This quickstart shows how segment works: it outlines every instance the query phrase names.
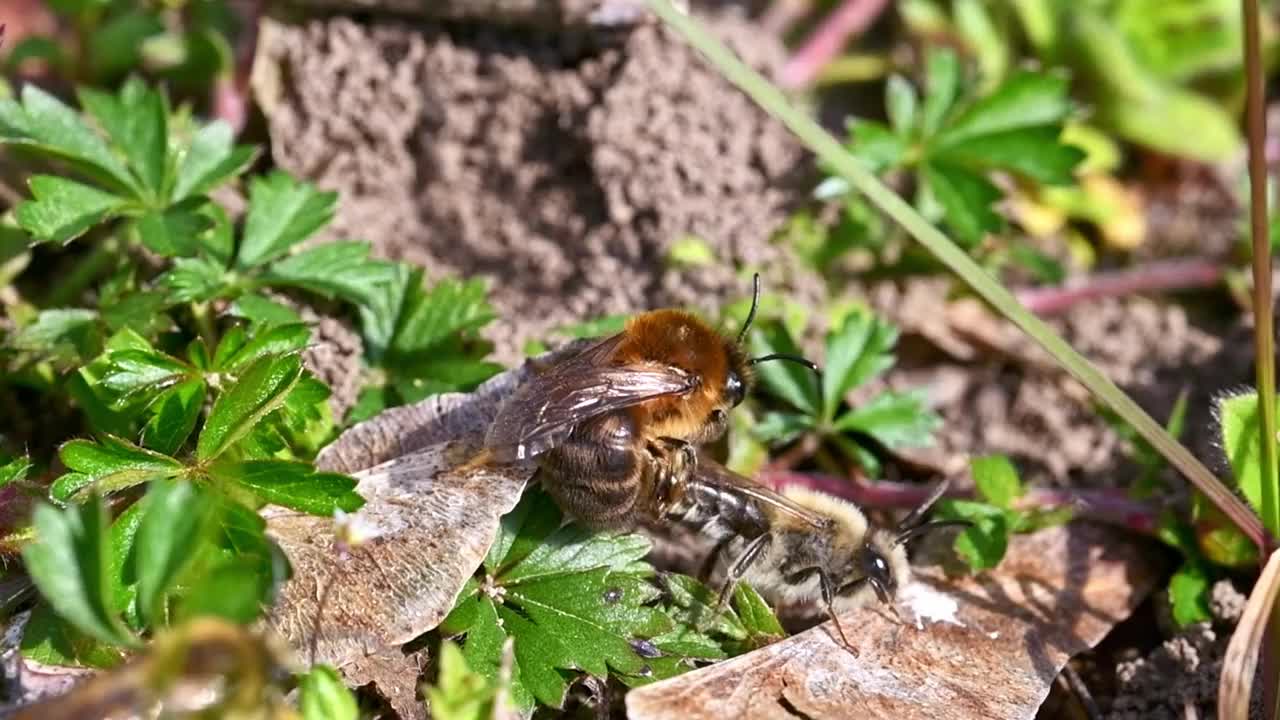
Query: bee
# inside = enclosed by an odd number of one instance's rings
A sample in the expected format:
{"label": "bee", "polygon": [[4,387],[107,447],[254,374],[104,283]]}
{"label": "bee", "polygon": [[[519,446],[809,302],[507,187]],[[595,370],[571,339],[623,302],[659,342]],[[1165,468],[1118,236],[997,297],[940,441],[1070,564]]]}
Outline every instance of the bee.
{"label": "bee", "polygon": [[783,360],[799,363],[817,371],[817,365],[801,357],[780,353],[751,358],[743,344],[759,303],[759,275],[754,276],[751,310],[736,337],[725,336],[691,313],[669,309],[646,312],[630,318],[621,332],[588,345],[582,351],[544,368],[518,388],[499,410],[485,438],[485,459],[496,463],[536,460],[541,484],[568,516],[593,529],[629,530],[642,517],[661,517],[683,494],[688,479],[697,467],[697,447],[720,439],[728,427],[728,415],[754,387],[753,365],[766,361]]}
{"label": "bee", "polygon": [[937,484],[926,499],[893,529],[874,527],[856,505],[814,490],[792,486],[778,493],[704,458],[680,497],[660,519],[701,534],[715,543],[701,574],[708,578],[718,566],[725,575],[716,610],[722,610],[737,582],[744,579],[774,604],[821,601],[846,646],[850,645],[838,618],[838,613],[868,604],[874,598],[891,606],[897,591],[909,581],[911,572],[906,543],[921,534],[946,527],[965,527],[967,521],[924,521],[925,515],[947,488],[946,481]]}

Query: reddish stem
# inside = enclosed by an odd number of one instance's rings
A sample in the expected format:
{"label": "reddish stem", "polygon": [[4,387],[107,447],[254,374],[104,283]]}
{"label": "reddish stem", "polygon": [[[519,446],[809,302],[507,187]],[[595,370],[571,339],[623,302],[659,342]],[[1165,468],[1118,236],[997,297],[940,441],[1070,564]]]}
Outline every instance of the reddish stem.
{"label": "reddish stem", "polygon": [[242,131],[248,118],[250,77],[255,56],[259,23],[264,11],[264,0],[242,0],[233,4],[233,10],[238,14],[242,26],[235,43],[233,66],[230,73],[216,78],[212,90],[213,116],[229,123],[237,135]]}
{"label": "reddish stem", "polygon": [[[1064,490],[1048,488],[1031,488],[1015,502],[1015,508],[1049,510],[1068,508],[1075,510],[1078,516],[1117,526],[1146,535],[1154,534],[1159,524],[1156,510],[1146,504],[1129,498],[1123,491],[1103,489],[1097,490]],[[800,485],[846,499],[862,507],[877,509],[914,509],[925,500],[931,488],[927,485],[886,481],[864,482],[823,474],[765,470],[759,477],[762,482],[777,489],[792,485]],[[973,497],[973,491],[957,488],[949,488],[945,497],[968,499]]]}
{"label": "reddish stem", "polygon": [[784,87],[798,88],[808,86],[826,65],[840,54],[850,38],[866,30],[888,5],[888,0],[844,0],[838,7],[828,14],[781,70],[779,81]]}
{"label": "reddish stem", "polygon": [[1017,299],[1031,311],[1042,316],[1060,313],[1080,302],[1108,297],[1121,297],[1139,293],[1210,287],[1221,282],[1225,269],[1220,262],[1204,258],[1191,258],[1150,262],[1131,269],[1095,273],[1069,282],[1060,287],[1043,287],[1023,289],[1016,293]]}

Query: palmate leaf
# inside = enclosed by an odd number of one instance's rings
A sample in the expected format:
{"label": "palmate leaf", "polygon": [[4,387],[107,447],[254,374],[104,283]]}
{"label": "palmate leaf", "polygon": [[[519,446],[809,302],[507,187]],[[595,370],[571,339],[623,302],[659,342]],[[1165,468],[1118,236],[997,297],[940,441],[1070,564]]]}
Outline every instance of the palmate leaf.
{"label": "palmate leaf", "polygon": [[237,266],[245,269],[261,265],[283,255],[291,247],[326,225],[333,217],[337,194],[332,192],[322,192],[312,185],[298,181],[283,172],[274,172],[266,177],[254,178],[250,187],[250,199],[243,237],[236,261]]}
{"label": "palmate leaf", "polygon": [[[515,511],[504,518],[503,528],[485,565],[497,571],[490,590],[478,580],[467,583],[453,611],[440,627],[448,634],[467,634],[465,654],[469,665],[484,676],[495,679],[502,645],[508,635],[514,638],[516,663],[511,692],[518,705],[528,708],[535,701],[558,708],[563,702],[571,671],[583,671],[602,678],[611,671],[627,675],[644,675],[652,658],[641,656],[633,642],[660,635],[674,627],[672,619],[652,604],[660,594],[636,563],[648,553],[648,541],[635,535],[610,536],[592,533],[571,526],[557,531],[561,518],[550,500],[540,492],[529,492]],[[493,603],[499,592],[503,603]]]}
{"label": "palmate leaf", "polygon": [[154,480],[178,476],[185,470],[183,464],[171,457],[135,445],[121,438],[104,435],[101,441],[73,440],[63,445],[59,452],[62,462],[71,471],[57,479],[51,487],[51,497],[66,503],[89,487],[105,494]]}
{"label": "palmate leaf", "polygon": [[66,243],[78,237],[95,225],[122,212],[130,204],[127,199],[69,179],[54,176],[36,175],[30,179],[29,184],[34,199],[20,204],[15,210],[15,216],[20,226],[38,240],[59,243]]}
{"label": "palmate leaf", "polygon": [[116,96],[86,88],[80,90],[78,94],[82,106],[106,131],[114,146],[122,151],[136,180],[135,184],[152,203],[159,202],[164,192],[168,155],[168,107],[163,95],[150,89],[139,79],[135,77],[127,81]]}
{"label": "palmate leaf", "polygon": [[282,405],[302,375],[302,364],[300,356],[292,355],[262,357],[242,373],[235,384],[219,395],[211,410],[198,440],[196,454],[198,461],[212,460],[224,452],[234,443],[248,434],[261,419]]}

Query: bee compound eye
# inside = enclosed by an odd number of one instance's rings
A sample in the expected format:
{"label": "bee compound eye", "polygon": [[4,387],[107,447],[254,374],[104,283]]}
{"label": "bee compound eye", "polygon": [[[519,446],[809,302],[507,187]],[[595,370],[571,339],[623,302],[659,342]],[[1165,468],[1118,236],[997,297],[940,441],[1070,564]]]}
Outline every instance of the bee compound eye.
{"label": "bee compound eye", "polygon": [[745,395],[745,387],[740,376],[735,372],[730,372],[726,378],[725,391],[733,406],[736,406],[741,403]]}

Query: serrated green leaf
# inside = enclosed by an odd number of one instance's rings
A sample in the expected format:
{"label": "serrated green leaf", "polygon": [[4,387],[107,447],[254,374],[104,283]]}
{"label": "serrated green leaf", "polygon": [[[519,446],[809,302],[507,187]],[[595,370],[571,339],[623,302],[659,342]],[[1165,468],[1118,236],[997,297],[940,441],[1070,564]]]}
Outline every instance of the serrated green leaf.
{"label": "serrated green leaf", "polygon": [[96,639],[82,632],[56,614],[49,606],[42,604],[35,607],[24,629],[20,645],[21,653],[25,658],[51,666],[79,666],[108,669],[120,666],[125,660],[124,652],[119,648]]}
{"label": "serrated green leaf", "polygon": [[984,177],[961,167],[935,162],[922,165],[921,174],[933,196],[943,209],[945,221],[963,243],[969,246],[977,245],[987,233],[999,231],[1004,225],[1003,218],[993,210],[992,205],[1002,197],[999,189]]}
{"label": "serrated green leaf", "polygon": [[983,136],[999,135],[1022,129],[1060,124],[1067,118],[1071,110],[1068,81],[1063,76],[1019,70],[990,94],[975,101],[933,138],[931,147],[938,148],[953,147]]}
{"label": "serrated green leaf", "polygon": [[484,567],[491,574],[499,574],[521,562],[533,552],[544,545],[548,537],[560,527],[562,520],[560,511],[550,496],[543,492],[526,492],[513,510],[502,516],[497,534],[486,556]]}
{"label": "serrated green leaf", "polygon": [[[1218,415],[1221,432],[1222,445],[1238,487],[1252,507],[1260,513],[1262,505],[1262,487],[1264,480],[1261,467],[1261,449],[1259,444],[1260,422],[1258,411],[1258,397],[1256,390],[1218,399]],[[1272,478],[1272,484],[1280,481]]]}
{"label": "serrated green leaf", "polygon": [[556,531],[520,562],[507,568],[501,575],[505,582],[528,581],[549,576],[579,573],[603,567],[619,568],[641,559],[647,555],[651,547],[649,542],[643,535],[629,534],[612,536],[592,531],[576,525],[570,525]]}
{"label": "serrated green leaf", "polygon": [[944,499],[938,503],[938,517],[954,520],[965,520],[973,524],[958,535],[954,544],[955,549],[974,571],[995,567],[1003,557],[1007,549],[1009,535],[1012,531],[1011,513],[987,504],[969,501]]}
{"label": "serrated green leaf", "polygon": [[1203,565],[1197,562],[1188,561],[1183,564],[1170,580],[1168,590],[1174,620],[1180,628],[1196,623],[1211,620],[1211,615],[1209,602],[1211,582]]}
{"label": "serrated green leaf", "polygon": [[[806,415],[815,416],[819,414],[821,401],[816,374],[795,362],[764,362],[756,366],[755,370],[764,388]],[[749,346],[752,356],[757,357],[773,353],[801,354],[789,332],[778,323],[768,323],[754,328],[749,335]]]}
{"label": "serrated green leaf", "polygon": [[176,258],[172,268],[158,279],[158,283],[168,289],[168,299],[174,303],[203,302],[214,299],[227,290],[229,277],[227,271],[217,260],[204,256],[189,258]]}
{"label": "serrated green leaf", "polygon": [[145,510],[137,532],[136,545],[136,570],[138,581],[138,604],[141,617],[154,626],[165,616],[165,601],[184,571],[196,561],[205,538],[214,504],[189,481],[159,481],[151,484],[148,491]]}
{"label": "serrated green leaf", "polygon": [[932,160],[952,166],[1010,171],[1047,185],[1067,185],[1075,182],[1075,170],[1085,158],[1084,152],[1076,147],[1060,142],[1061,126],[1038,126],[979,136],[951,146],[930,149],[929,156]]}
{"label": "serrated green leaf", "polygon": [[826,354],[822,377],[822,417],[829,423],[846,394],[892,367],[895,361],[892,351],[898,337],[897,327],[882,321],[868,310],[851,312],[838,327],[828,334],[826,341]]}
{"label": "serrated green leaf", "polygon": [[836,419],[833,428],[841,432],[857,431],[869,435],[888,448],[913,447],[927,446],[932,440],[932,434],[941,424],[941,419],[927,406],[923,389],[903,392],[884,392],[867,403],[845,413]]}
{"label": "serrated green leaf", "polygon": [[[907,142],[888,127],[878,122],[855,118],[848,121],[847,126],[851,139],[850,150],[873,171],[878,173],[899,166],[907,155],[908,147]],[[827,197],[848,194],[847,184],[836,183],[822,189],[821,195]],[[815,195],[820,194],[815,189]]]}
{"label": "serrated green leaf", "polygon": [[[356,720],[359,716],[359,709],[355,698],[334,669],[325,665],[316,665],[299,680],[299,706],[304,720]],[[449,720],[434,713],[432,717]]]}
{"label": "serrated green leaf", "polygon": [[959,94],[961,70],[959,60],[953,50],[933,48],[926,53],[925,88],[921,124],[922,133],[926,138],[934,135],[941,126]]}
{"label": "serrated green leaf", "polygon": [[284,259],[272,265],[261,281],[269,285],[298,287],[329,297],[337,297],[358,305],[365,305],[371,302],[373,297],[382,292],[385,285],[393,280],[393,265],[388,262],[369,258],[369,244],[361,242],[346,241],[323,244]]}
{"label": "serrated green leaf", "polygon": [[21,104],[10,99],[0,100],[0,143],[16,144],[69,162],[74,168],[118,193],[130,194],[136,192],[136,184],[125,166],[117,158],[104,141],[85,124],[78,114],[55,97],[38,88],[35,84],[28,83],[22,89]]}
{"label": "serrated green leaf", "polygon": [[894,74],[888,78],[886,85],[886,110],[894,133],[900,137],[909,137],[915,129],[918,101],[915,89],[902,75]]}
{"label": "serrated green leaf", "polygon": [[762,442],[776,444],[784,444],[790,442],[803,433],[815,428],[815,420],[813,416],[805,415],[789,412],[771,412],[766,412],[759,422],[751,426],[749,430],[752,437]]}
{"label": "serrated green leaf", "polygon": [[7,344],[15,350],[44,353],[49,355],[82,358],[96,353],[96,346],[100,341],[96,333],[97,312],[85,309],[53,309],[41,311],[33,322],[21,328],[10,336]]}
{"label": "serrated green leaf", "polygon": [[735,588],[732,600],[732,605],[748,634],[756,637],[761,641],[765,642],[786,637],[786,633],[772,610],[760,595],[747,583],[739,582]]}
{"label": "serrated green leaf", "polygon": [[232,305],[229,311],[231,315],[244,318],[254,325],[262,327],[270,327],[301,322],[301,317],[290,307],[257,294],[251,293],[239,296]]}
{"label": "serrated green leaf", "polygon": [[199,235],[212,228],[212,220],[200,210],[205,201],[202,197],[193,202],[189,201],[171,206],[162,210],[149,211],[137,220],[135,226],[140,240],[147,248],[160,255],[167,257],[188,256],[194,254],[199,246]]}
{"label": "serrated green leaf", "polygon": [[332,192],[322,192],[312,185],[298,181],[284,173],[276,171],[265,177],[254,178],[250,185],[249,207],[243,236],[236,261],[237,268],[249,268],[259,266],[286,253],[290,247],[305,239],[329,223],[333,216],[337,194]]}
{"label": "serrated green leaf", "polygon": [[302,366],[301,359],[296,355],[264,357],[248,368],[232,386],[220,395],[214,403],[198,440],[196,455],[199,461],[211,460],[226,451],[230,446],[250,432],[261,419],[284,403],[288,395],[301,376]]}
{"label": "serrated green leaf", "polygon": [[10,484],[24,479],[31,466],[28,456],[25,456],[9,460],[0,465],[0,489]]}
{"label": "serrated green leaf", "polygon": [[121,438],[106,434],[100,442],[85,440],[73,440],[64,444],[60,450],[60,458],[65,466],[83,478],[83,485],[68,489],[62,479],[55,483],[53,497],[59,501],[68,502],[90,484],[104,494],[154,480],[174,477],[185,469],[182,463],[170,457],[135,445]]}
{"label": "serrated green leaf", "polygon": [[336,473],[318,472],[308,463],[277,460],[249,460],[245,461],[213,464],[210,468],[211,475],[221,482],[236,483],[265,501],[315,515],[330,516],[338,509],[352,513],[361,507],[365,501],[355,491],[356,481],[351,477]]}
{"label": "serrated green leaf", "polygon": [[114,145],[122,151],[137,181],[137,186],[152,203],[160,202],[164,187],[168,156],[168,109],[164,97],[158,92],[152,91],[139,79],[135,77],[127,81],[116,96],[83,87],[78,93],[82,105],[107,132]]}
{"label": "serrated green leaf", "polygon": [[121,609],[126,624],[135,631],[141,631],[144,626],[137,603],[137,583],[135,545],[137,530],[141,522],[146,504],[145,497],[126,508],[113,522],[110,530],[111,566],[109,579],[114,606]]}
{"label": "serrated green leaf", "polygon": [[72,505],[60,510],[48,505],[41,505],[36,508],[33,521],[37,539],[24,547],[22,552],[25,568],[45,599],[59,615],[87,634],[105,643],[131,647],[138,643],[121,622],[114,604],[109,581],[110,565],[106,510],[99,498],[95,496],[85,503]]}
{"label": "serrated green leaf", "polygon": [[34,199],[20,204],[14,211],[19,225],[37,240],[59,243],[65,243],[78,237],[94,226],[119,214],[130,203],[127,199],[66,178],[38,174],[28,181]]}
{"label": "serrated green leaf", "polygon": [[135,291],[110,301],[103,297],[99,307],[102,320],[108,331],[112,333],[129,327],[144,335],[156,335],[173,328],[173,318],[166,313],[171,304],[165,293],[149,291]]}
{"label": "serrated green leaf", "polygon": [[983,500],[997,507],[1010,509],[1014,500],[1024,492],[1017,470],[1008,457],[1001,455],[990,455],[971,459],[970,468],[978,493]]}
{"label": "serrated green leaf", "polygon": [[423,292],[420,285],[407,293],[391,348],[404,361],[421,358],[458,339],[461,334],[479,330],[497,315],[486,300],[486,285],[479,279],[462,282],[446,279],[438,283],[428,291]]}
{"label": "serrated green leaf", "polygon": [[204,194],[215,187],[237,176],[249,167],[258,152],[252,146],[234,146],[234,131],[228,123],[220,120],[204,126],[196,132],[188,146],[182,153],[173,190],[174,202],[190,197]]}
{"label": "serrated green leaf", "polygon": [[277,326],[257,332],[254,337],[227,357],[215,361],[214,367],[219,370],[234,373],[238,373],[251,364],[266,356],[288,354],[303,350],[311,339],[311,328],[304,323]]}
{"label": "serrated green leaf", "polygon": [[144,391],[153,395],[192,376],[195,369],[170,356],[155,351],[123,350],[106,353],[106,367],[99,380],[102,386],[123,397]]}

